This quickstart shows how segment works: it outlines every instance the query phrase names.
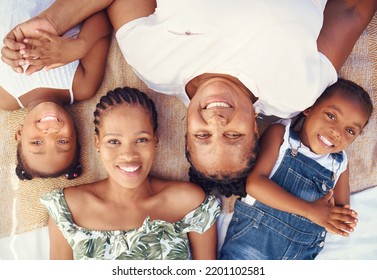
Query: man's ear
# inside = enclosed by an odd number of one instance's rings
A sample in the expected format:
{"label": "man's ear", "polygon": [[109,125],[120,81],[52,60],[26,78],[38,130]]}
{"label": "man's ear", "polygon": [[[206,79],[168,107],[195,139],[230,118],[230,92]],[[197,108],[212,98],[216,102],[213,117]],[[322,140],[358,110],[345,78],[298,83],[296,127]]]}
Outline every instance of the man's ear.
{"label": "man's ear", "polygon": [[19,125],[18,126],[15,133],[15,140],[18,142],[22,141],[21,140],[21,136],[23,125],[21,124]]}
{"label": "man's ear", "polygon": [[259,139],[259,131],[258,124],[257,120],[258,114],[255,115],[254,124],[254,132],[257,136]]}

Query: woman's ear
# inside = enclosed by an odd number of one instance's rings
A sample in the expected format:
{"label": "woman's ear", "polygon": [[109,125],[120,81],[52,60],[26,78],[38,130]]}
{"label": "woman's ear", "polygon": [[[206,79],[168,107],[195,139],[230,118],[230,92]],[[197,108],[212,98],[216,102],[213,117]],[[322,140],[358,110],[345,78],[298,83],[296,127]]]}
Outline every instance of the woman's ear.
{"label": "woman's ear", "polygon": [[159,142],[159,137],[158,132],[155,132],[155,136],[154,136],[156,144],[157,146]]}
{"label": "woman's ear", "polygon": [[15,140],[18,142],[22,141],[21,140],[21,134],[23,126],[21,123],[19,126],[18,124],[18,126],[15,133]]}

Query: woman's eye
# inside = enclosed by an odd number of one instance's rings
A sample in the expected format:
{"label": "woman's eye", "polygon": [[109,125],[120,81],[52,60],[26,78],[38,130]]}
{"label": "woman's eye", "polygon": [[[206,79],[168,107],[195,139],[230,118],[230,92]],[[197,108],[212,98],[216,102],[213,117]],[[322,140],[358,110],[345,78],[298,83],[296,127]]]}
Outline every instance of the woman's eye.
{"label": "woman's eye", "polygon": [[69,143],[69,141],[64,139],[62,139],[58,140],[58,143],[61,144],[65,144]]}
{"label": "woman's eye", "polygon": [[35,140],[30,142],[32,143],[30,144],[36,145],[40,145],[44,142],[40,140]]}
{"label": "woman's eye", "polygon": [[328,117],[332,120],[335,120],[335,116],[331,113],[326,113]]}
{"label": "woman's eye", "polygon": [[206,139],[211,135],[208,133],[198,133],[194,135],[196,136],[194,137],[201,139]]}
{"label": "woman's eye", "polygon": [[149,141],[149,139],[147,138],[139,138],[141,139],[137,139],[136,143],[148,143]]}

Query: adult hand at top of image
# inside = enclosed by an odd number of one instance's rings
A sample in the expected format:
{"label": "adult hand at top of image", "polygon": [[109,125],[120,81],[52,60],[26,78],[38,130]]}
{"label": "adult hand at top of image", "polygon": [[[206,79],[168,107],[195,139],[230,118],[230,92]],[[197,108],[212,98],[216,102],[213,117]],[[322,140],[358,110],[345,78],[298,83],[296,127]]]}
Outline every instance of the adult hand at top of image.
{"label": "adult hand at top of image", "polygon": [[[31,39],[41,39],[41,33],[37,33],[36,30],[40,29],[50,32],[48,33],[59,35],[55,28],[47,18],[38,16],[15,26],[5,37],[3,41],[4,45],[1,51],[1,58],[3,62],[11,66],[13,70],[19,73],[24,73],[23,65],[26,65],[25,59],[20,51],[28,48],[28,45],[24,41],[26,38]],[[29,65],[26,70],[28,74],[31,74],[42,69],[44,67],[33,65]]]}
{"label": "adult hand at top of image", "polygon": [[[37,30],[35,31],[41,35],[39,39],[25,39],[24,41],[29,47],[25,49],[21,49],[20,52],[25,60],[25,63],[34,66],[43,68],[45,65],[47,70],[53,69],[84,57],[89,49],[85,40],[78,38],[62,37],[43,30]],[[25,73],[29,74],[28,69]]]}

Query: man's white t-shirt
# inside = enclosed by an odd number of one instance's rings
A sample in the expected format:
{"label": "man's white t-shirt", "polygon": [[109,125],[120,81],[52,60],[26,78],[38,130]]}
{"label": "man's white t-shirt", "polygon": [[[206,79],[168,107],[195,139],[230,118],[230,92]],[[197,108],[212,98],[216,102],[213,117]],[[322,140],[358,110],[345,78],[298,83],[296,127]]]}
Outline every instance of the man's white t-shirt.
{"label": "man's white t-shirt", "polygon": [[129,22],[118,30],[116,37],[123,54],[138,76],[154,91],[179,97],[187,106],[190,102],[185,90],[185,85],[193,78],[204,73],[218,73],[231,75],[239,79],[259,100],[253,105],[258,113],[286,118],[291,117],[311,106],[325,88],[336,81],[337,73],[328,59],[318,52],[316,41],[323,23],[323,11],[326,1],[321,0],[168,0],[158,0],[155,14]]}

